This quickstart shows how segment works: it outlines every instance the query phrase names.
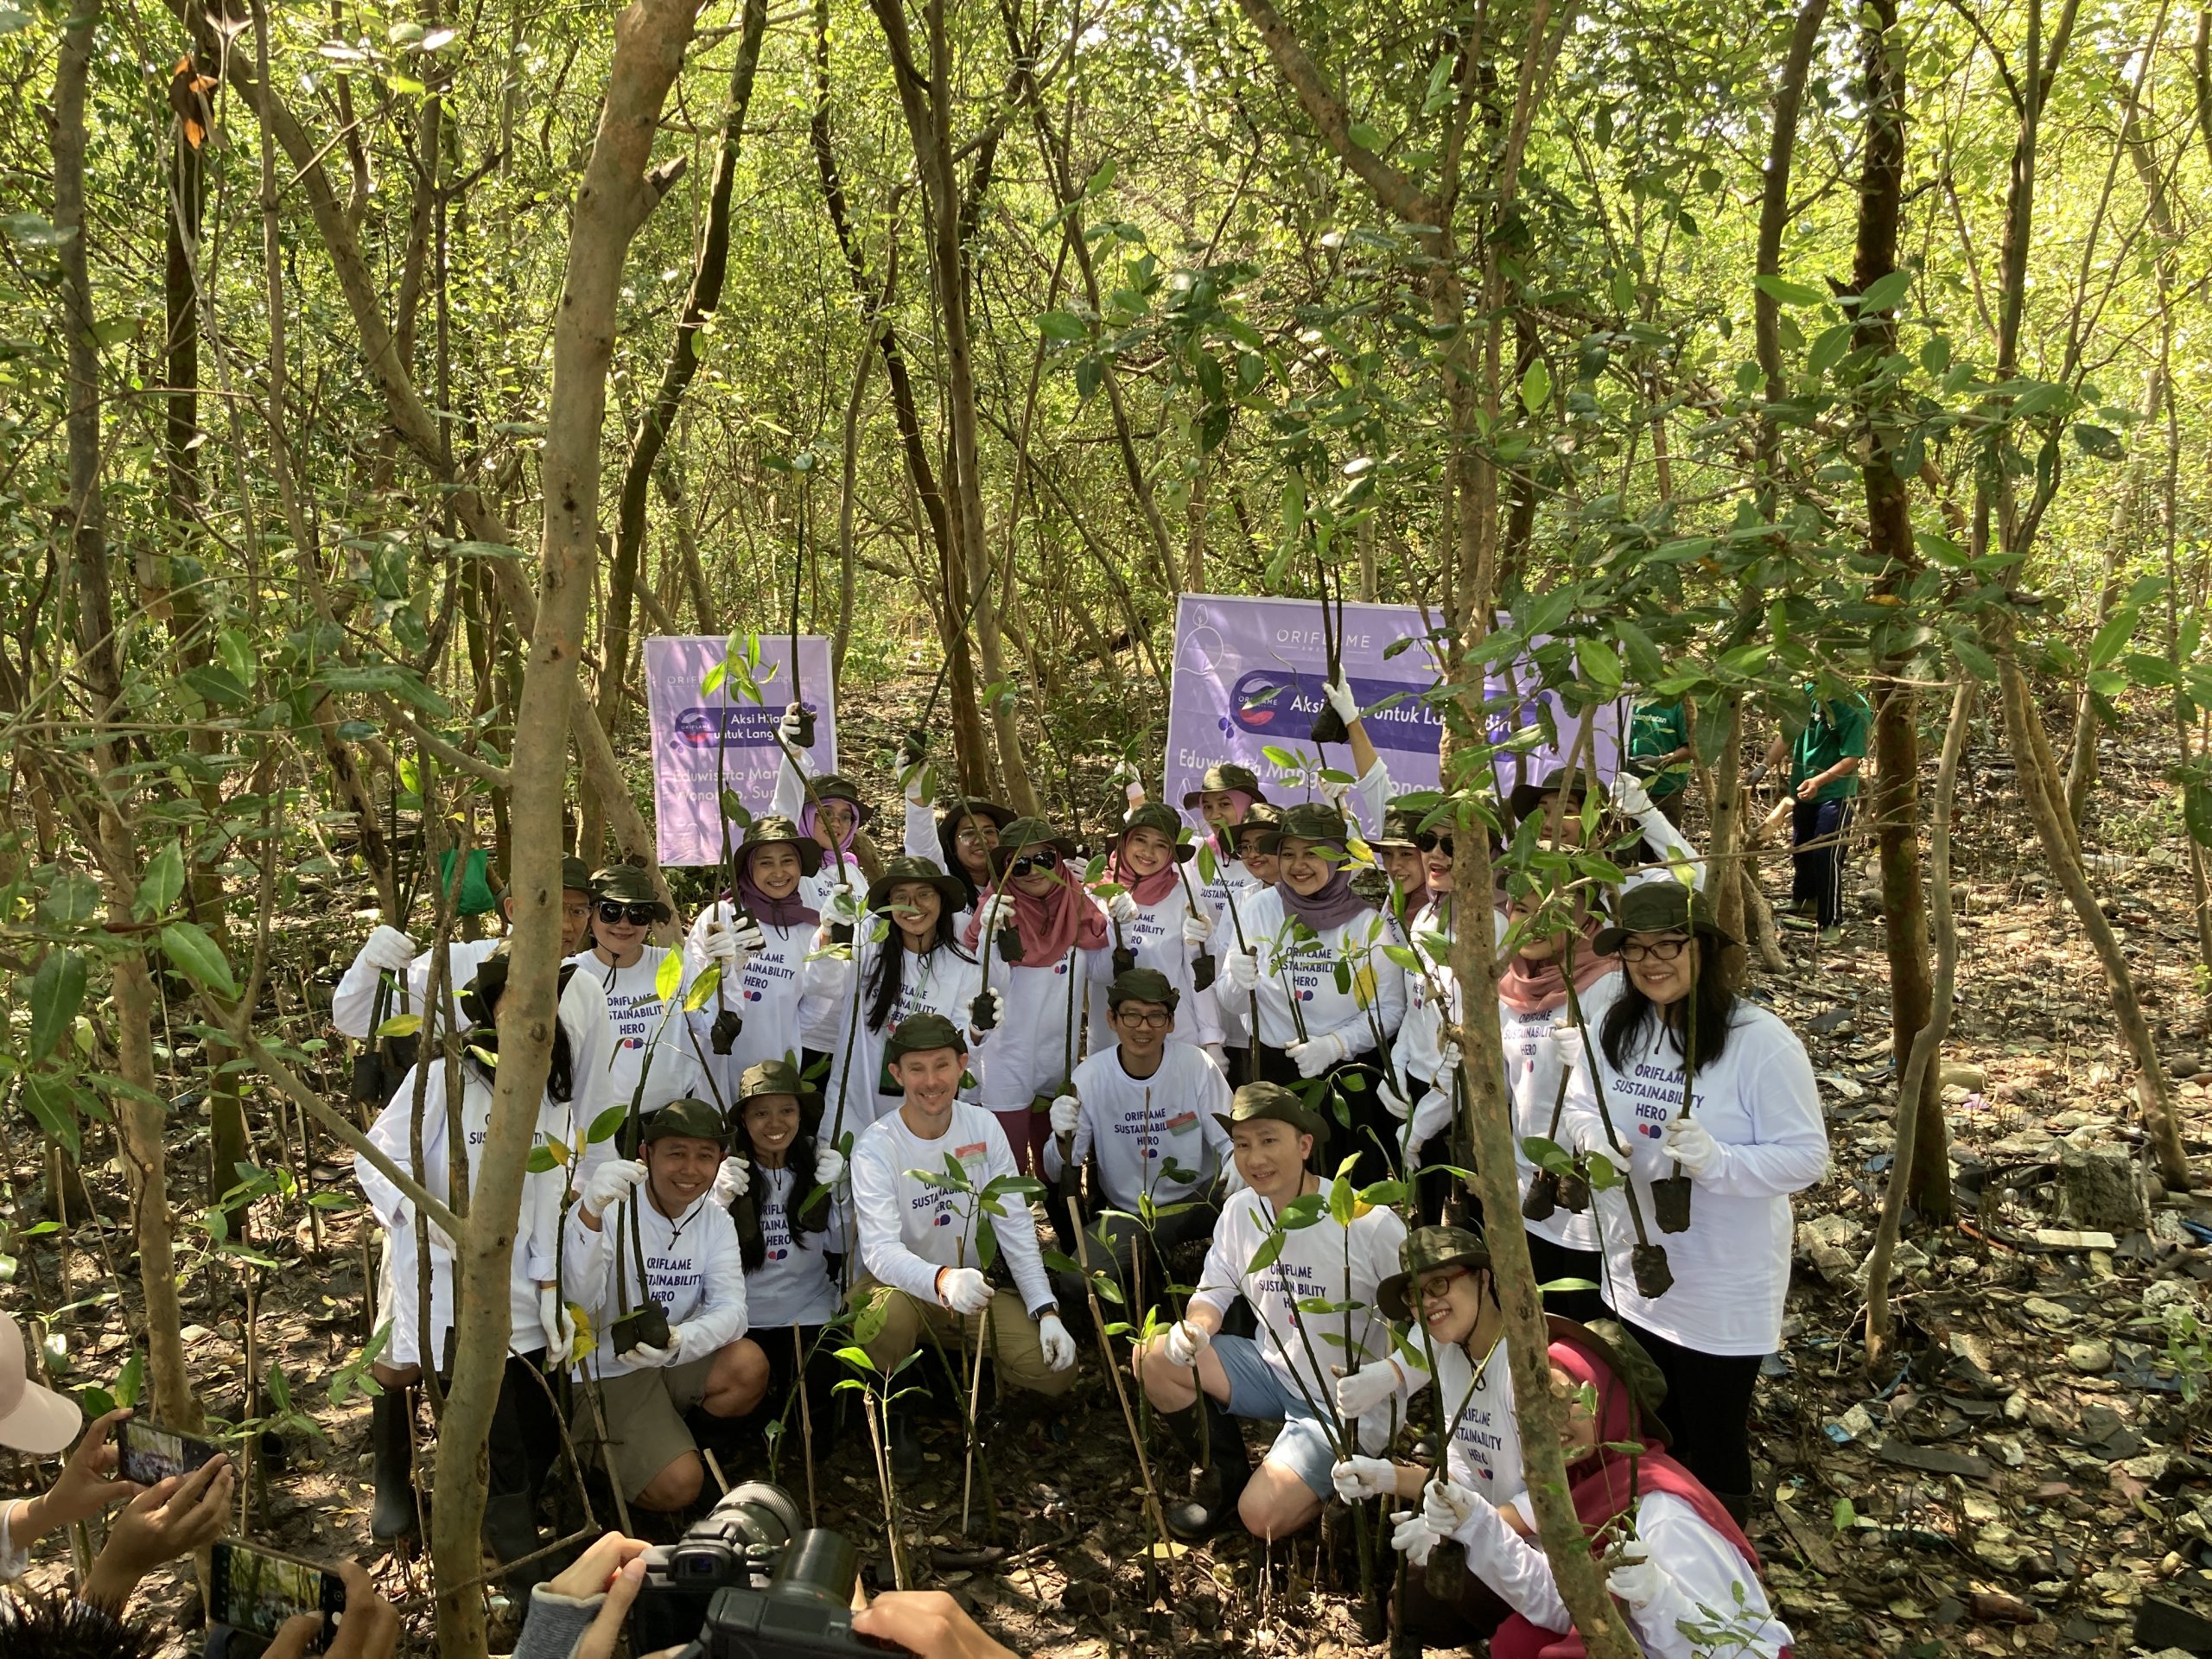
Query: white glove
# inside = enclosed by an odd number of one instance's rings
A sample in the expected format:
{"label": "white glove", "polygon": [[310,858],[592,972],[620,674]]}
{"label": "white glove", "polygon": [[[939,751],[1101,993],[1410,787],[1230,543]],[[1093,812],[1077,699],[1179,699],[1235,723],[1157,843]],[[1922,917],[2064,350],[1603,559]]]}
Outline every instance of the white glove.
{"label": "white glove", "polygon": [[1679,1162],[1692,1177],[1700,1177],[1715,1170],[1723,1160],[1723,1150],[1700,1121],[1693,1116],[1679,1116],[1668,1121],[1662,1143],[1665,1152]]}
{"label": "white glove", "polygon": [[1216,1042],[1203,1045],[1203,1051],[1225,1077],[1227,1069],[1225,1044]]}
{"label": "white glove", "polygon": [[1328,703],[1347,726],[1361,719],[1361,710],[1357,700],[1340,677],[1333,677],[1325,683],[1323,693]]}
{"label": "white glove", "polygon": [[[1003,992],[995,987],[981,990],[970,1005],[969,1014],[971,1020],[977,1017],[976,1003],[986,1004],[991,1019],[991,1029],[995,1030],[1002,1025],[1005,1014],[1005,1000]],[[971,1027],[970,1035],[973,1041],[981,1042],[989,1033]]]}
{"label": "white glove", "polygon": [[1301,1077],[1309,1079],[1321,1075],[1348,1056],[1348,1045],[1340,1033],[1325,1033],[1319,1036],[1287,1046],[1283,1052],[1296,1064]]}
{"label": "white glove", "polygon": [[1013,931],[1018,928],[1019,919],[1016,906],[1011,898],[1001,893],[994,897],[985,931],[1001,933]]}
{"label": "white glove", "polygon": [[1614,777],[1611,789],[1611,801],[1615,809],[1630,818],[1640,818],[1654,810],[1654,804],[1643,782],[1629,772],[1622,771]]}
{"label": "white glove", "polygon": [[1423,1516],[1441,1536],[1449,1536],[1459,1530],[1472,1516],[1478,1506],[1486,1501],[1478,1494],[1441,1476],[1432,1478],[1424,1489]]}
{"label": "white glove", "polygon": [[1406,1389],[1406,1376],[1393,1360],[1386,1358],[1362,1367],[1338,1379],[1334,1389],[1338,1412],[1345,1418],[1361,1417]]}
{"label": "white glove", "polygon": [[980,1313],[991,1300],[992,1294],[982,1273],[972,1268],[951,1268],[943,1270],[938,1281],[939,1300],[954,1312],[963,1316]]}
{"label": "white glove", "polygon": [[1182,930],[1185,944],[1195,947],[1204,945],[1211,938],[1214,927],[1212,919],[1198,911],[1194,910],[1186,913]]}
{"label": "white glove", "polygon": [[1392,1548],[1406,1554],[1409,1561],[1418,1567],[1425,1567],[1441,1536],[1421,1512],[1409,1510],[1394,1512],[1391,1518],[1395,1524],[1391,1541]]}
{"label": "white glove", "polygon": [[798,707],[788,707],[779,721],[778,732],[784,741],[796,747],[804,732],[804,713]]}
{"label": "white glove", "polygon": [[1554,1046],[1557,1064],[1562,1069],[1570,1070],[1586,1067],[1587,1058],[1584,1034],[1580,1028],[1571,1025],[1560,1025],[1553,1027],[1545,1036],[1545,1040]]}
{"label": "white glove", "polygon": [[1178,1367],[1188,1367],[1193,1365],[1198,1356],[1211,1345],[1211,1332],[1203,1325],[1186,1319],[1177,1323],[1169,1329],[1163,1341],[1162,1351],[1168,1363]]}
{"label": "white glove", "polygon": [[591,1217],[600,1217],[647,1179],[647,1168],[642,1161],[632,1160],[613,1160],[600,1165],[587,1181],[581,1197],[581,1207]]}
{"label": "white glove", "polygon": [[1345,812],[1347,800],[1352,786],[1350,783],[1325,778],[1318,780],[1317,787],[1324,800],[1340,813]]}
{"label": "white glove", "polygon": [[906,798],[918,804],[924,804],[920,790],[923,780],[921,771],[923,756],[902,743],[894,755],[894,776],[899,781]]}
{"label": "white glove", "polygon": [[1240,993],[1249,993],[1255,988],[1260,980],[1260,967],[1256,950],[1242,950],[1226,952],[1220,961],[1220,977],[1231,989]]}
{"label": "white glove", "polygon": [[649,1369],[666,1368],[682,1363],[685,1326],[678,1325],[671,1327],[668,1344],[665,1349],[640,1344],[632,1349],[626,1357],[633,1366]]}
{"label": "white glove", "polygon": [[817,1147],[815,1163],[815,1178],[817,1184],[825,1187],[834,1186],[845,1173],[846,1158],[835,1146],[823,1145]]}
{"label": "white glove", "polygon": [[1392,1116],[1402,1122],[1408,1120],[1414,1109],[1413,1103],[1399,1084],[1387,1079],[1380,1086],[1380,1093],[1382,1103]]}
{"label": "white glove", "polygon": [[1145,791],[1137,769],[1128,760],[1123,760],[1117,763],[1109,773],[1108,780],[1109,785],[1122,789],[1133,805],[1140,803],[1145,798]]}
{"label": "white glove", "polygon": [[714,1182],[713,1201],[717,1207],[725,1207],[734,1199],[749,1192],[750,1168],[747,1160],[734,1155],[724,1158]]}
{"label": "white glove", "polygon": [[388,925],[379,925],[373,930],[362,948],[361,957],[376,969],[404,972],[421,952],[406,933]]}
{"label": "white glove", "polygon": [[1338,1497],[1348,1504],[1381,1497],[1395,1495],[1397,1489],[1397,1470],[1387,1459],[1355,1456],[1338,1461],[1330,1471]]}
{"label": "white glove", "polygon": [[1671,1588],[1671,1580],[1665,1571],[1647,1557],[1615,1567],[1606,1578],[1606,1587],[1611,1593],[1634,1609],[1643,1609]]}
{"label": "white glove", "polygon": [[557,1285],[539,1286],[538,1295],[539,1320],[546,1345],[545,1361],[548,1366],[563,1365],[569,1362],[575,1342],[575,1326]]}
{"label": "white glove", "polygon": [[1037,1323],[1038,1334],[1043,1356],[1049,1370],[1056,1373],[1069,1370],[1075,1363],[1077,1357],[1076,1344],[1057,1313],[1049,1309],[1041,1314]]}
{"label": "white glove", "polygon": [[1106,909],[1109,918],[1117,925],[1127,926],[1134,924],[1138,918],[1140,912],[1139,906],[1132,894],[1125,890],[1115,893],[1107,901]]}
{"label": "white glove", "polygon": [[853,886],[842,884],[830,890],[823,908],[823,919],[833,924],[855,925],[862,918],[865,908],[862,893]]}
{"label": "white glove", "polygon": [[1463,1062],[1463,1051],[1456,1041],[1446,1040],[1440,1046],[1436,1077],[1440,1079],[1457,1070]]}
{"label": "white glove", "polygon": [[721,964],[723,979],[727,979],[750,952],[744,950],[735,931],[718,919],[710,922],[702,932],[699,947],[701,954],[706,960]]}
{"label": "white glove", "polygon": [[1062,1094],[1053,1099],[1050,1110],[1051,1127],[1055,1135],[1072,1135],[1077,1129],[1080,1114],[1080,1103],[1078,1097],[1071,1094]]}

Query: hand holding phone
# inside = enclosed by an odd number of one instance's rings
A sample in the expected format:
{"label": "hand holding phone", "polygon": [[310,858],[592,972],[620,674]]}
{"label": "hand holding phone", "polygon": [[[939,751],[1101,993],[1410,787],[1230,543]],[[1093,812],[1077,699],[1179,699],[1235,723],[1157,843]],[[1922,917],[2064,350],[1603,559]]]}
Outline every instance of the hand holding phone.
{"label": "hand holding phone", "polygon": [[241,1540],[226,1539],[215,1542],[211,1560],[209,1614],[211,1621],[264,1637],[275,1638],[290,1624],[293,1641],[307,1638],[294,1652],[329,1651],[341,1628],[340,1618],[347,1605],[347,1585],[339,1572]]}
{"label": "hand holding phone", "polygon": [[220,1449],[209,1441],[151,1422],[130,1419],[117,1423],[114,1432],[119,1478],[142,1487],[150,1487],[167,1478],[189,1475],[222,1454]]}
{"label": "hand holding phone", "polygon": [[322,1651],[335,1659],[389,1659],[396,1651],[402,1627],[397,1611],[378,1591],[366,1572],[351,1561],[339,1563],[334,1571],[340,1582],[341,1606],[338,1613],[302,1612],[286,1620],[264,1652],[264,1659],[304,1659],[309,1653]]}

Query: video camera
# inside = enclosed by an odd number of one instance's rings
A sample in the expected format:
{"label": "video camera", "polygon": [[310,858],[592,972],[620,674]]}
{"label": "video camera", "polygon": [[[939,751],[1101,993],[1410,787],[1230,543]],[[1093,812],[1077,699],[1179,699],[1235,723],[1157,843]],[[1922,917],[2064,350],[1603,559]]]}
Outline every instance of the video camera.
{"label": "video camera", "polygon": [[645,1580],[632,1613],[632,1649],[645,1653],[688,1643],[687,1659],[791,1659],[796,1656],[880,1654],[885,1645],[857,1636],[851,1630],[851,1600],[860,1564],[853,1546],[835,1530],[803,1528],[790,1495],[767,1482],[747,1482],[731,1490],[674,1545],[654,1548],[645,1554]]}

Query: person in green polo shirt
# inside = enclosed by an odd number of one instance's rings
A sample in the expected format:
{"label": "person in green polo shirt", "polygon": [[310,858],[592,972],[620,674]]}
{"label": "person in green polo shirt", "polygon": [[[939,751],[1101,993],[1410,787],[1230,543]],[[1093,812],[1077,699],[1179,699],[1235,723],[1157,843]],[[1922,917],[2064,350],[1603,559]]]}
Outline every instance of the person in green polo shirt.
{"label": "person in green polo shirt", "polygon": [[1682,700],[1653,697],[1641,700],[1631,715],[1628,753],[1635,771],[1643,779],[1646,793],[1668,822],[1679,827],[1693,768],[1694,756],[1688,710]]}
{"label": "person in green polo shirt", "polygon": [[1825,942],[1839,941],[1845,849],[1871,734],[1872,711],[1863,696],[1854,692],[1840,698],[1814,698],[1808,723],[1793,736],[1779,733],[1769,746],[1767,765],[1778,766],[1786,753],[1790,761],[1789,784],[1793,802],[1792,915],[1784,918],[1785,925],[1819,929]]}

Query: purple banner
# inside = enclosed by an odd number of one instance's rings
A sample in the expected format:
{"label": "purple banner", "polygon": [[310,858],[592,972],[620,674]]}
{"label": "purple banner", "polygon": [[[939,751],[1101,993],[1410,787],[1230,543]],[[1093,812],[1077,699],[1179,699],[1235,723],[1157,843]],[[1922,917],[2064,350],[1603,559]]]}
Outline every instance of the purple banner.
{"label": "purple banner", "polygon": [[[1312,757],[1311,728],[1322,709],[1326,669],[1319,606],[1313,601],[1185,594],[1179,600],[1163,798],[1178,807],[1210,766],[1229,761],[1251,768],[1273,796],[1302,799],[1304,791],[1284,783],[1287,771],[1264,756],[1268,746]],[[1393,697],[1398,700],[1362,721],[1390,775],[1392,795],[1439,787],[1442,720],[1424,698],[1442,675],[1427,633],[1433,625],[1416,607],[1346,604],[1341,657],[1348,683],[1364,709]],[[1538,697],[1523,690],[1541,681],[1534,664],[1524,658],[1488,681],[1491,741],[1501,744],[1516,731],[1542,728]],[[1502,794],[1523,778],[1535,782],[1565,763],[1582,724],[1548,691],[1540,700],[1551,714],[1558,743],[1540,741],[1523,754],[1499,756],[1496,766]],[[1599,709],[1582,766],[1609,780],[1618,766],[1624,704],[1617,702]],[[1330,745],[1323,760],[1332,770],[1352,771],[1349,748]],[[1356,794],[1350,802],[1364,821],[1365,809]],[[1408,639],[1412,643],[1386,658],[1389,646]]]}
{"label": "purple banner", "polygon": [[[708,866],[721,861],[722,831],[718,787],[731,790],[756,815],[769,806],[783,756],[773,733],[792,695],[788,635],[759,640],[760,664],[752,670],[760,701],[747,697],[739,675],[728,675],[709,692],[701,689],[709,674],[723,663],[729,641],[706,636],[653,636],[642,642],[653,753],[658,861],[667,866]],[[807,752],[817,773],[836,770],[836,740],[829,639],[802,635],[798,641],[804,706],[817,715],[815,745]]]}

